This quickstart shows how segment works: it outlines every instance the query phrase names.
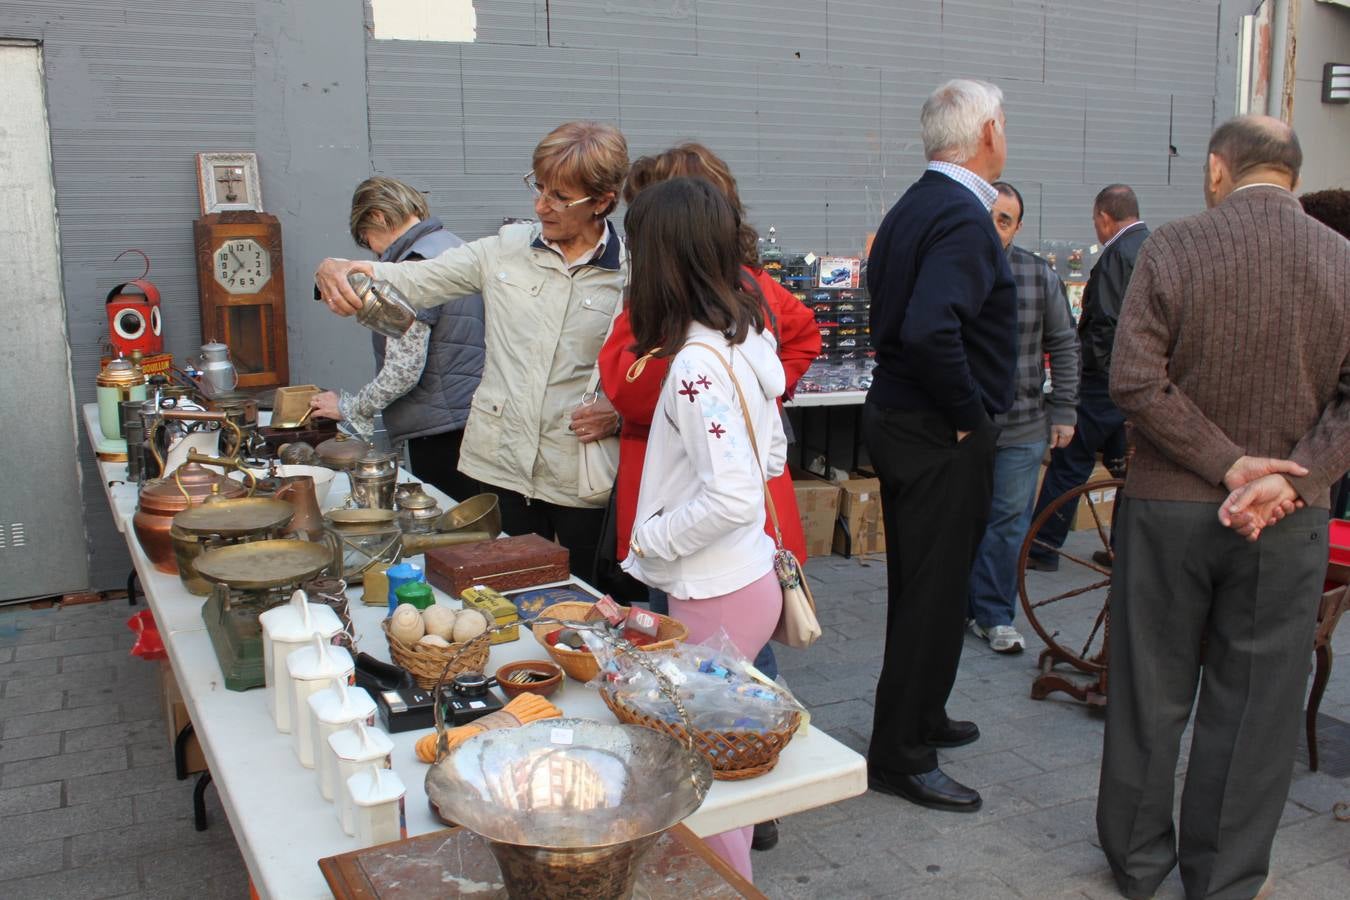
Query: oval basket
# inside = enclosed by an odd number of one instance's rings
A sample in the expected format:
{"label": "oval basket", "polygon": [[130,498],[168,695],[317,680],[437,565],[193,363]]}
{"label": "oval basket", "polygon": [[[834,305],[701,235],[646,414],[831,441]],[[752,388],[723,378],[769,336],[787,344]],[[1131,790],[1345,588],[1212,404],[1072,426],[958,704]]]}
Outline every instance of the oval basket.
{"label": "oval basket", "polygon": [[[599,672],[599,662],[592,653],[551,645],[547,642],[547,635],[561,629],[562,625],[541,625],[531,625],[531,631],[536,640],[557,664],[573,679],[583,683],[591,681]],[[689,636],[687,628],[677,620],[663,615],[653,613],[659,620],[657,641],[638,649],[646,651],[669,649]],[[538,615],[563,620],[583,621],[595,604],[582,601],[564,601],[547,606]]]}
{"label": "oval basket", "polygon": [[621,723],[637,725],[664,733],[684,744],[691,735],[693,747],[711,763],[715,780],[743,780],[765,774],[775,767],[782,749],[790,742],[800,723],[800,713],[793,713],[787,724],[778,730],[767,732],[738,731],[720,732],[707,732],[696,729],[690,734],[683,724],[651,718],[625,702],[606,688],[601,688],[599,693],[607,706]]}
{"label": "oval basket", "polygon": [[[386,637],[392,662],[411,673],[419,686],[426,690],[434,690],[444,671],[447,679],[466,671],[484,672],[490,650],[490,636],[485,634],[463,643],[453,643],[446,647],[435,647],[423,645],[410,645],[392,635],[389,630],[389,619],[384,619],[381,624]],[[468,650],[455,661],[449,671],[445,672],[446,665],[457,652],[467,646]]]}

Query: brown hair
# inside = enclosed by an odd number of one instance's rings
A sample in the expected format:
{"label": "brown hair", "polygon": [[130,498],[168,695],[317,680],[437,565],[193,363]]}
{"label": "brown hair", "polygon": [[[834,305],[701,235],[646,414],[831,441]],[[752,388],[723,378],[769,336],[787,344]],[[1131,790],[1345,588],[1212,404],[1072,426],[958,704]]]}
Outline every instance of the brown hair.
{"label": "brown hair", "polygon": [[1300,143],[1292,128],[1281,121],[1262,116],[1244,115],[1228,120],[1215,130],[1210,140],[1208,152],[1221,158],[1227,163],[1235,182],[1256,168],[1272,168],[1284,171],[1296,182],[1300,172],[1303,159]]}
{"label": "brown hair", "polygon": [[[536,177],[552,187],[554,181],[578,185],[588,195],[598,198],[609,191],[618,195],[629,167],[627,142],[622,133],[612,125],[591,121],[572,121],[558,126],[539,142],[533,153],[532,166]],[[597,215],[608,215],[618,205],[615,201]]]}
{"label": "brown hair", "polygon": [[1329,189],[1303,194],[1299,199],[1304,211],[1311,217],[1334,230],[1344,237],[1350,240],[1350,190],[1340,189]]}
{"label": "brown hair", "polygon": [[745,221],[745,212],[738,193],[737,182],[726,163],[706,146],[696,142],[685,142],[654,156],[644,156],[634,162],[623,187],[623,200],[630,205],[637,194],[650,185],[676,177],[702,178],[710,182],[722,192],[739,218],[738,243],[742,264],[759,269],[758,236],[754,227]]}
{"label": "brown hair", "polygon": [[684,345],[690,325],[695,322],[724,333],[733,344],[744,342],[752,327],[758,332],[765,328],[763,302],[742,272],[737,243],[740,218],[723,193],[704,179],[678,177],[655,184],[637,194],[627,210],[624,223],[630,250],[629,283],[627,305],[635,339],[634,352],[640,355],[650,352],[657,357],[671,357]]}
{"label": "brown hair", "polygon": [[374,176],[360,183],[355,190],[352,198],[349,223],[351,235],[358,246],[369,249],[361,233],[369,227],[397,228],[412,217],[424,220],[430,217],[428,204],[420,191],[396,179],[384,176]]}

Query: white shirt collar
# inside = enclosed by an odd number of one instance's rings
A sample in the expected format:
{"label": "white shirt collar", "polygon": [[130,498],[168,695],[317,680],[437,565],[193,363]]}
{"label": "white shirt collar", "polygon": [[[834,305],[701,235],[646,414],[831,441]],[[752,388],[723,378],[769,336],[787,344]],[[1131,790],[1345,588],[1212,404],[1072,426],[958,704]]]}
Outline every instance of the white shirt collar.
{"label": "white shirt collar", "polygon": [[583,253],[575,261],[567,262],[566,255],[558,244],[541,236],[541,240],[546,246],[559,254],[569,271],[591,262],[602,257],[607,247],[609,236],[609,225],[607,221],[599,240],[589,253]]}
{"label": "white shirt collar", "polygon": [[927,163],[927,170],[937,172],[951,178],[961,184],[972,192],[987,210],[991,209],[998,196],[998,191],[990,183],[974,172],[960,165],[940,160],[932,160]]}
{"label": "white shirt collar", "polygon": [[1288,188],[1280,184],[1265,182],[1258,182],[1240,186],[1234,189],[1231,193],[1236,193],[1250,188],[1261,187],[1271,187],[1287,193],[1292,193]]}
{"label": "white shirt collar", "polygon": [[1121,229],[1101,247],[1103,252],[1127,232],[1135,228],[1144,226],[1145,222],[1141,219],[1130,224]]}

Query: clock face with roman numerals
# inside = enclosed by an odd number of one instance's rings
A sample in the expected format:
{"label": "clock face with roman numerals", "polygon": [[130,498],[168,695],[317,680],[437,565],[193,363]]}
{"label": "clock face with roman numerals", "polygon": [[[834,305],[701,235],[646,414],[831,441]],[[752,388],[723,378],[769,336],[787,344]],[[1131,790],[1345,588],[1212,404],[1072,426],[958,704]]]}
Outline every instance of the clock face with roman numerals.
{"label": "clock face with roman numerals", "polygon": [[215,250],[213,256],[213,271],[215,279],[229,294],[244,295],[259,293],[271,277],[271,267],[270,254],[258,243],[250,238],[227,240]]}

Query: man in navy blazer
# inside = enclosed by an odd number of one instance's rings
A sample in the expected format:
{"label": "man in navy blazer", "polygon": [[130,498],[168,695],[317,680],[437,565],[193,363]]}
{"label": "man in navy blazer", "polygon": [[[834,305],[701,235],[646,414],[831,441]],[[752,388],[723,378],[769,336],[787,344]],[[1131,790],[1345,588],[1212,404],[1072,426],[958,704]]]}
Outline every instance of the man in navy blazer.
{"label": "man in navy blazer", "polygon": [[946,776],[939,767],[935,748],[965,745],[980,737],[975,723],[950,720],[944,708],[955,679],[963,642],[969,576],[990,508],[997,433],[992,417],[1011,406],[1016,366],[1016,288],[990,213],[1006,157],[1001,90],[992,84],[958,78],[939,87],[922,106],[921,128],[928,169],[883,218],[868,260],[868,285],[872,296],[871,327],[878,361],[862,415],[863,436],[880,479],[888,562],[888,613],[884,661],[878,685],[868,763],[870,787],[928,807],[957,811],[979,810],[980,794]]}

